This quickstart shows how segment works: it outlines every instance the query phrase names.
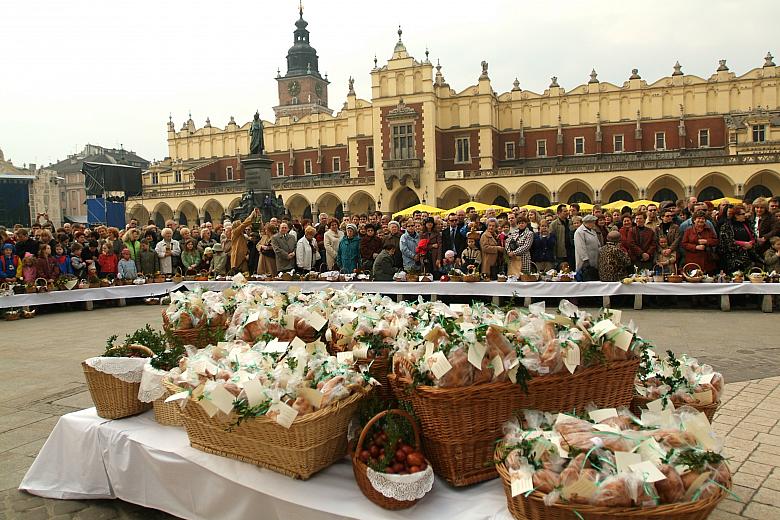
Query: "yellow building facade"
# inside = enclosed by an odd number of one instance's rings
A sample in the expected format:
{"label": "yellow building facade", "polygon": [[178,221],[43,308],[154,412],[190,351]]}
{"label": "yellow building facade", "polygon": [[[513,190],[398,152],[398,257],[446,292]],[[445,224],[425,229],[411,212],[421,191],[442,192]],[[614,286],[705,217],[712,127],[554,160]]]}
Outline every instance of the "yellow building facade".
{"label": "yellow building facade", "polygon": [[[297,70],[281,78],[276,121],[264,123],[266,155],[273,160],[273,184],[294,217],[372,211],[394,212],[421,201],[446,209],[470,200],[511,205],[651,199],[742,197],[780,193],[780,70],[768,53],[763,65],[739,75],[731,72],[723,59],[709,78],[686,75],[677,63],[670,76],[647,83],[635,69],[622,85],[600,81],[594,70],[586,83],[567,90],[554,78],[542,94],[522,89],[517,80],[508,92],[498,93],[491,82],[487,62],[475,67],[476,83],[458,91],[447,83],[441,66],[409,55],[400,30],[390,59],[372,68],[370,100],[359,97],[348,80],[344,104],[333,116],[327,108],[327,78],[320,78],[318,72]],[[169,158],[144,171],[144,196],[127,202],[129,216],[145,220],[173,218],[188,224],[221,218],[236,206],[244,189],[240,160],[248,154],[250,122],[239,126],[232,118],[226,127],[196,127],[191,117],[179,131],[168,122]],[[319,97],[299,101],[294,94],[306,89],[307,71]],[[299,19],[295,39],[309,36]]]}

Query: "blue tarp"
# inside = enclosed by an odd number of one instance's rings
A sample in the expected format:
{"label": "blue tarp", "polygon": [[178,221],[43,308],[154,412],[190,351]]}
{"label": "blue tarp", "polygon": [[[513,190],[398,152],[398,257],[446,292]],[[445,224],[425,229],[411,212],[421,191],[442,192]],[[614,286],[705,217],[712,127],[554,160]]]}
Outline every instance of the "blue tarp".
{"label": "blue tarp", "polygon": [[103,198],[91,198],[86,200],[87,206],[87,220],[90,225],[99,224],[104,224],[121,229],[125,228],[125,204],[120,202],[105,201]]}

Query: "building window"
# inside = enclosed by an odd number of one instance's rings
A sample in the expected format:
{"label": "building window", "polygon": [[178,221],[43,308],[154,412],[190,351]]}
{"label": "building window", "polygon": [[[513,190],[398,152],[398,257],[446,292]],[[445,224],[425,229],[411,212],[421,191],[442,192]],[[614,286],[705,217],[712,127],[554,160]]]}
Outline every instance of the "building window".
{"label": "building window", "polygon": [[304,174],[312,174],[312,162],[309,158],[304,161]]}
{"label": "building window", "polygon": [[226,178],[229,182],[230,181],[234,180],[234,173],[233,166],[227,166],[226,169]]}
{"label": "building window", "polygon": [[340,172],[341,170],[340,158],[338,157],[334,157],[332,161],[333,168],[332,172]]}
{"label": "building window", "polygon": [[537,140],[537,157],[546,157],[547,153],[546,152],[546,140]]}
{"label": "building window", "polygon": [[455,163],[466,163],[471,161],[470,152],[470,140],[468,137],[456,138],[456,150]]}
{"label": "building window", "polygon": [[665,132],[656,132],[655,135],[655,149],[658,150],[666,150]]}
{"label": "building window", "polygon": [[180,171],[175,171],[174,174],[174,182],[177,183],[181,183],[182,181],[182,172]]}
{"label": "building window", "polygon": [[583,155],[585,152],[585,142],[584,137],[575,137],[574,142],[574,153],[577,155]]}
{"label": "building window", "polygon": [[367,170],[372,171],[374,170],[374,147],[369,145],[366,149],[367,159]]}
{"label": "building window", "polygon": [[505,158],[509,160],[510,159],[515,159],[515,143],[513,142],[506,142],[505,145]]}
{"label": "building window", "polygon": [[621,133],[620,135],[614,135],[613,138],[613,148],[614,152],[619,153],[625,152],[624,151],[624,137]]}
{"label": "building window", "polygon": [[710,145],[710,141],[709,137],[710,137],[709,129],[700,129],[698,139],[699,137],[699,147],[709,147]]}
{"label": "building window", "polygon": [[276,173],[278,177],[283,177],[285,173],[285,164],[282,162],[277,162],[276,165]]}
{"label": "building window", "polygon": [[766,125],[761,124],[761,125],[752,125],[753,142],[760,143],[766,141]]}
{"label": "building window", "polygon": [[155,184],[155,185],[159,183],[159,174],[156,172],[152,172],[151,175],[151,184]]}
{"label": "building window", "polygon": [[394,125],[392,129],[393,155],[393,159],[397,160],[414,158],[414,138],[411,124],[403,124],[401,125]]}

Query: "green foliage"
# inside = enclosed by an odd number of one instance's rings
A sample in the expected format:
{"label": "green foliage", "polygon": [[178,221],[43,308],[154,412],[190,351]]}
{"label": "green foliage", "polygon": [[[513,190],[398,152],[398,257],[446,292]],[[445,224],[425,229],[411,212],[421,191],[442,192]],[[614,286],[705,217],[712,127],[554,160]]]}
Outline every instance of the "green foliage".
{"label": "green foliage", "polygon": [[248,400],[244,399],[240,400],[236,399],[233,404],[237,420],[228,427],[228,431],[229,431],[238,426],[244,421],[248,419],[264,416],[268,411],[271,404],[270,400],[251,407],[248,405]]}
{"label": "green foliage", "polygon": [[186,350],[180,338],[169,331],[165,331],[165,337],[169,347],[158,353],[151,359],[150,363],[153,368],[161,370],[168,371],[177,366],[181,358],[186,355]]}
{"label": "green foliage", "polygon": [[693,471],[701,473],[709,467],[716,467],[725,460],[723,456],[715,452],[702,450],[694,448],[687,448],[679,451],[671,450],[667,456],[665,461],[667,464],[672,463],[676,465],[686,465]]}
{"label": "green foliage", "polygon": [[156,356],[166,351],[168,340],[165,333],[152,329],[148,324],[143,328],[138,330],[126,336],[122,344],[117,346],[114,344],[118,337],[115,333],[106,340],[106,348],[103,357],[145,357],[145,355],[136,350],[130,348],[130,346],[135,344],[142,345],[150,349]]}

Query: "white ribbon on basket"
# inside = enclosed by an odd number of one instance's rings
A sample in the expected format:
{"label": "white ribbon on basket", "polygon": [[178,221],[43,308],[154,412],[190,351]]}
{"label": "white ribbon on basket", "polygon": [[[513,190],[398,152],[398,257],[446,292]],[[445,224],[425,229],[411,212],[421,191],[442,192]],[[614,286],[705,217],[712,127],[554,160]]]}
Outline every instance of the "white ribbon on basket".
{"label": "white ribbon on basket", "polygon": [[369,467],[366,468],[368,478],[373,488],[384,496],[401,501],[411,501],[420,499],[431,490],[434,482],[434,474],[431,466],[429,464],[424,471],[408,475],[400,475],[377,472]]}
{"label": "white ribbon on basket", "polygon": [[140,383],[142,378],[143,370],[144,366],[149,362],[149,358],[113,357],[93,357],[84,361],[89,366],[100,372],[112,375],[123,382],[134,383]]}
{"label": "white ribbon on basket", "polygon": [[145,403],[152,402],[160,398],[165,394],[166,390],[162,383],[163,379],[170,373],[166,371],[154,368],[149,363],[143,366],[138,397],[140,401]]}

